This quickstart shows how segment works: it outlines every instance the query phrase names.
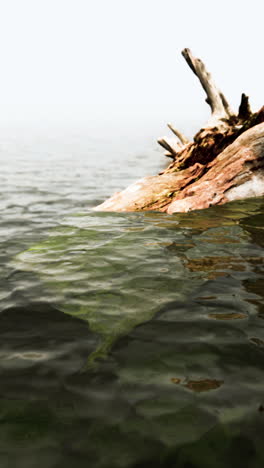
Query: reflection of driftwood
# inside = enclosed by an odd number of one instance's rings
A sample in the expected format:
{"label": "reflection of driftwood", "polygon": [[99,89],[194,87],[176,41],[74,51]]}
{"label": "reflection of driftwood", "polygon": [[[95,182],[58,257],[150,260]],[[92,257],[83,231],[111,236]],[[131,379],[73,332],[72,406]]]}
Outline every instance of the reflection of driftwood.
{"label": "reflection of driftwood", "polygon": [[206,94],[206,102],[211,106],[211,116],[207,124],[194,137],[193,142],[189,142],[187,138],[171,124],[167,125],[178,139],[165,137],[158,140],[159,144],[166,150],[165,155],[173,159],[167,169],[157,176],[142,179],[134,184],[124,191],[115,195],[95,209],[106,211],[125,211],[154,210],[165,211],[169,213],[206,208],[211,205],[224,203],[230,200],[255,196],[264,195],[264,107],[257,113],[251,113],[248,97],[243,93],[237,115],[233,112],[224,95],[215,85],[203,62],[199,59],[194,57],[189,49],[184,49],[182,53],[186,61],[199,80]]}

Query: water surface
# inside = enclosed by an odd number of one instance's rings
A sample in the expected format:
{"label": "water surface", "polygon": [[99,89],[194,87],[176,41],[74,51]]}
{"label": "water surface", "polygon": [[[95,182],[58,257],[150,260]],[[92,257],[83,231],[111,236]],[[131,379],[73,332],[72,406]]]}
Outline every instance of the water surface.
{"label": "water surface", "polygon": [[262,440],[264,425],[263,365],[264,349],[264,317],[263,248],[264,242],[263,199],[252,199],[193,213],[169,215],[157,213],[94,213],[91,208],[142,175],[155,174],[164,162],[154,147],[139,149],[135,141],[128,150],[122,142],[96,139],[83,134],[69,135],[9,135],[3,136],[0,151],[1,208],[0,357],[0,467],[78,468],[183,467],[187,468],[262,467],[264,463]]}

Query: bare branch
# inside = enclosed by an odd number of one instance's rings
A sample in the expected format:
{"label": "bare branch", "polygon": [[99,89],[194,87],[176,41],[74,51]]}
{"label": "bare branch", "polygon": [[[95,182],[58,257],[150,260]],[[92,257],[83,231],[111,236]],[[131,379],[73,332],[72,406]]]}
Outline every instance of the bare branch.
{"label": "bare branch", "polygon": [[211,107],[212,115],[210,122],[214,123],[218,122],[222,119],[227,119],[234,114],[229,105],[228,102],[223,94],[216,86],[212,79],[211,74],[207,71],[205,66],[203,62],[199,59],[194,57],[189,49],[187,48],[182,51],[182,54],[191,69],[195,74],[198,78],[207,96],[206,101]]}
{"label": "bare branch", "polygon": [[157,141],[163,148],[174,156],[176,156],[179,151],[182,147],[176,140],[177,139],[171,139],[165,136],[166,137],[159,138]]}
{"label": "bare branch", "polygon": [[164,154],[164,156],[172,158],[174,160],[175,159],[175,155],[168,151],[165,151]]}
{"label": "bare branch", "polygon": [[189,142],[189,140],[179,131],[170,123],[167,124],[167,125],[170,130],[175,134],[183,145],[188,144]]}

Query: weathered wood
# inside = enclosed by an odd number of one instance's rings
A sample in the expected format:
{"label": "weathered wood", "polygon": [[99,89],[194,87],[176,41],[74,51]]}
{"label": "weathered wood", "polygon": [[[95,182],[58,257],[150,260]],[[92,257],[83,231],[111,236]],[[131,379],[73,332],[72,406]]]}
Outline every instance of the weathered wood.
{"label": "weathered wood", "polygon": [[264,195],[264,106],[259,112],[251,113],[248,97],[243,93],[238,114],[234,114],[222,92],[217,88],[201,60],[194,57],[187,48],[182,53],[193,72],[197,75],[207,95],[207,101],[211,107],[212,115],[208,123],[196,134],[191,142],[169,123],[168,126],[179,140],[162,137],[157,142],[166,150],[164,155],[174,159],[167,168],[157,176],[141,179],[123,191],[115,195],[95,209],[100,211],[123,211],[156,210],[169,213],[180,212],[207,208],[212,205],[222,204],[231,200]]}
{"label": "weathered wood", "polygon": [[239,107],[238,116],[239,120],[245,120],[249,119],[252,115],[252,113],[249,102],[249,97],[247,96],[243,93],[241,97],[241,102]]}
{"label": "weathered wood", "polygon": [[256,196],[264,195],[264,122],[246,131],[239,137],[211,162],[207,165],[196,163],[180,171],[166,172],[160,175],[141,179],[133,184],[123,191],[114,195],[94,209],[100,211],[142,211],[155,210],[169,213],[182,212],[207,208],[212,205],[223,204],[232,200]]}
{"label": "weathered wood", "polygon": [[165,151],[164,154],[164,156],[172,158],[174,160],[175,159],[175,155],[168,151]]}
{"label": "weathered wood", "polygon": [[181,146],[177,141],[176,139],[172,139],[168,137],[164,136],[166,137],[159,138],[157,141],[165,150],[169,152],[174,156],[176,156],[178,152],[181,148]]}
{"label": "weathered wood", "polygon": [[246,131],[231,144],[208,165],[204,174],[188,186],[176,194],[174,199],[167,209],[167,213],[184,212],[200,209],[204,209],[214,205],[220,205],[230,201],[260,196],[264,196],[264,122]]}
{"label": "weathered wood", "polygon": [[186,48],[182,51],[182,54],[191,69],[195,74],[198,78],[203,88],[207,95],[206,102],[210,105],[212,114],[211,118],[206,126],[216,126],[223,125],[223,119],[229,119],[234,113],[231,108],[227,100],[223,94],[216,86],[212,78],[210,73],[206,69],[204,63],[199,58],[195,58],[191,53],[190,49]]}
{"label": "weathered wood", "polygon": [[183,145],[188,144],[189,142],[189,140],[178,130],[170,123],[167,124],[167,125],[170,130],[175,134]]}

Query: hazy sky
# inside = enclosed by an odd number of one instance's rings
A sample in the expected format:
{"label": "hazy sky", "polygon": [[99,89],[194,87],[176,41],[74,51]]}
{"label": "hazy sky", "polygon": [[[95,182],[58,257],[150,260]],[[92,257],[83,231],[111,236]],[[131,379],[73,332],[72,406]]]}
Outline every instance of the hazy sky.
{"label": "hazy sky", "polygon": [[237,107],[242,91],[250,95],[252,106],[256,109],[264,104],[263,93],[263,0],[224,0],[220,1],[196,0],[0,0],[0,57],[1,63],[0,84],[0,122],[8,124],[34,122],[86,124],[93,126],[109,127],[153,125],[158,126],[170,120],[180,127],[187,122],[203,122],[207,117],[208,111],[203,92],[196,77],[190,71],[180,53],[184,47],[190,47],[194,54],[202,58],[233,106]]}

